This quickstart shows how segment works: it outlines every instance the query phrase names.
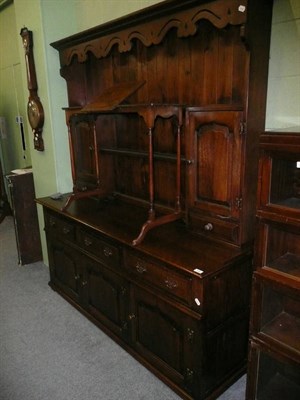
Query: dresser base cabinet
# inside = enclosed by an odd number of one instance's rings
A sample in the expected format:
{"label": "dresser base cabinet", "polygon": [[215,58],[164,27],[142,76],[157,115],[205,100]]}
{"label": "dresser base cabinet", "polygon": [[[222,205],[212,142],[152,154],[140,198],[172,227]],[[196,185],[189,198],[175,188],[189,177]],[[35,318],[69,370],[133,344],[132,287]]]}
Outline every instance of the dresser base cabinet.
{"label": "dresser base cabinet", "polygon": [[[209,241],[199,242],[198,236],[190,232],[180,223],[176,222],[156,229],[137,248],[133,246],[127,232],[132,230],[136,221],[132,220],[130,225],[126,216],[117,225],[113,223],[114,211],[99,207],[98,201],[93,199],[74,200],[67,212],[61,210],[65,198],[60,201],[44,198],[37,201],[43,205],[50,267],[50,286],[59,293],[167,384],[184,399],[214,399],[245,371],[247,352],[250,285],[251,279],[251,253],[226,244],[219,245]],[[182,245],[181,249],[175,245],[179,240]],[[168,236],[168,242],[163,241]]]}

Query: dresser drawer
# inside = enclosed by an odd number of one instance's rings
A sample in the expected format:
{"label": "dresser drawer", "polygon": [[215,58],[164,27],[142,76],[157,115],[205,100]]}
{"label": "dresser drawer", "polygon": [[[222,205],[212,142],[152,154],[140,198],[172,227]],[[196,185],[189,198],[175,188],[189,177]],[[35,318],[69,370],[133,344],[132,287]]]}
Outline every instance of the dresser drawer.
{"label": "dresser drawer", "polygon": [[49,234],[53,236],[58,237],[63,240],[74,242],[75,242],[75,226],[70,221],[63,218],[58,215],[55,215],[47,212],[46,214],[45,212],[45,227],[47,234]]}
{"label": "dresser drawer", "polygon": [[118,267],[120,258],[119,253],[119,248],[116,246],[98,237],[94,234],[90,232],[86,231],[82,229],[79,229],[78,234],[78,244],[82,249],[91,254],[94,255],[104,264],[111,267]]}
{"label": "dresser drawer", "polygon": [[211,216],[200,216],[194,213],[190,213],[189,218],[189,225],[190,229],[196,233],[203,235],[209,238],[224,240],[228,242],[234,243],[238,243],[239,237],[239,224],[229,221],[225,219],[224,220],[210,217]]}
{"label": "dresser drawer", "polygon": [[137,279],[151,284],[177,297],[189,305],[191,305],[192,299],[192,279],[186,275],[178,273],[166,266],[146,258],[144,256],[129,250],[126,250],[124,260],[125,267],[129,272],[132,275]]}

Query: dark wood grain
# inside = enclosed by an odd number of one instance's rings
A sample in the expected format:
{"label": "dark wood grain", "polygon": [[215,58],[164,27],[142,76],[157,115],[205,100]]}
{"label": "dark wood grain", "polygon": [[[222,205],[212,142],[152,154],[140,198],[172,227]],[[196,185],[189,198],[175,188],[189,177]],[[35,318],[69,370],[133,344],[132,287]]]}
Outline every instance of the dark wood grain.
{"label": "dark wood grain", "polygon": [[[170,0],[51,44],[59,51],[62,77],[66,80],[69,101],[65,110],[69,134],[74,192],[56,201],[47,197],[38,200],[44,209],[51,274],[50,285],[185,399],[215,399],[243,373],[246,364],[257,180],[259,136],[264,127],[272,1],[202,0]],[[273,238],[274,248],[285,240]],[[56,217],[58,232],[49,222]]]}
{"label": "dark wood grain", "polygon": [[37,209],[35,202],[35,191],[33,177],[33,175],[30,171],[29,173],[19,174],[9,174],[7,176],[12,204],[12,209],[14,220],[18,253],[19,263],[23,265],[42,260],[42,252],[38,220]]}

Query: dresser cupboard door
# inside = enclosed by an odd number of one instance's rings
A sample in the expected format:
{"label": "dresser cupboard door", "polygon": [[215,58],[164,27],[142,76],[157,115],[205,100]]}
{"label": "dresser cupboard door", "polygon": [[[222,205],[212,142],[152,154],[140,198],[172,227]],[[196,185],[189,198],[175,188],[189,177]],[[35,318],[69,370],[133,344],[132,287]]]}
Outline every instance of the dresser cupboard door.
{"label": "dresser cupboard door", "polygon": [[106,268],[100,263],[93,260],[87,257],[83,258],[84,273],[83,278],[84,298],[84,306],[92,316],[107,327],[114,333],[126,340],[128,339],[129,333],[129,329],[127,321],[128,316],[129,294],[129,286],[128,281]]}
{"label": "dresser cupboard door", "polygon": [[191,111],[187,113],[187,140],[188,174],[188,208],[203,212],[208,212],[224,218],[239,218],[239,213],[241,205],[241,174],[243,137],[242,124],[242,113],[237,111],[211,111],[207,112],[197,111]]}
{"label": "dresser cupboard door", "polygon": [[185,389],[190,393],[196,396],[195,388],[196,382],[199,378],[201,367],[201,326],[200,321],[196,320],[182,312],[156,296],[144,290],[134,287],[133,290],[132,312],[128,317],[132,324],[133,334],[133,346],[141,355],[178,386]]}
{"label": "dresser cupboard door", "polygon": [[70,247],[62,244],[53,240],[48,240],[48,250],[50,273],[50,283],[69,297],[78,303],[80,302],[82,286],[81,284],[82,270],[80,254]]}

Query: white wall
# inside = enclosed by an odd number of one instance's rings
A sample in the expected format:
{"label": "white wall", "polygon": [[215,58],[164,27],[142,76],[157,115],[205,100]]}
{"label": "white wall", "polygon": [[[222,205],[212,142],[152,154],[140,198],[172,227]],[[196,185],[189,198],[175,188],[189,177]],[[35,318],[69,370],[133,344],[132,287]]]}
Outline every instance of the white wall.
{"label": "white wall", "polygon": [[74,0],[76,4],[76,9],[78,25],[79,31],[81,31],[120,17],[155,4],[160,2],[163,0]]}
{"label": "white wall", "polygon": [[[55,163],[55,171],[50,171],[56,174],[57,191],[63,193],[72,191],[71,165],[69,149],[67,126],[65,120],[65,114],[62,108],[68,105],[66,82],[59,74],[60,69],[59,56],[57,51],[49,44],[64,37],[78,32],[77,20],[72,1],[52,0],[42,0],[41,3],[42,27],[43,25],[45,55],[46,61],[46,73],[47,87],[49,98],[49,107],[51,130],[53,133],[53,144]],[[52,194],[48,192],[47,195]]]}
{"label": "white wall", "polygon": [[[13,169],[26,167],[31,165],[30,148],[29,141],[31,137],[27,128],[26,119],[26,100],[24,96],[22,78],[22,71],[19,58],[18,47],[18,41],[20,40],[19,31],[16,35],[17,32],[14,6],[10,5],[0,11],[0,114],[5,120],[6,130],[0,137],[1,158],[3,173],[7,174]],[[16,123],[16,116],[23,116],[24,122],[24,132],[25,136],[26,150],[23,151],[21,136],[20,125]]]}
{"label": "white wall", "polygon": [[266,129],[300,131],[300,0],[274,0],[270,56],[267,105],[266,122]]}

